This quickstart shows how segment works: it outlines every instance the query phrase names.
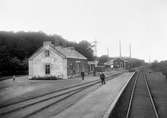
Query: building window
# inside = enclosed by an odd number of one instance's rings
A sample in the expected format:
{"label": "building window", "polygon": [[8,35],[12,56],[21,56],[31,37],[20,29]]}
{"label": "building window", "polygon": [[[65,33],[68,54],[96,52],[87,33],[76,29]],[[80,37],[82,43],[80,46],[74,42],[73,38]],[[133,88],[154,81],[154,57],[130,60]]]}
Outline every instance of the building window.
{"label": "building window", "polygon": [[45,74],[50,74],[50,64],[46,64],[45,67]]}
{"label": "building window", "polygon": [[45,50],[45,57],[49,57],[50,55],[50,54],[49,50]]}

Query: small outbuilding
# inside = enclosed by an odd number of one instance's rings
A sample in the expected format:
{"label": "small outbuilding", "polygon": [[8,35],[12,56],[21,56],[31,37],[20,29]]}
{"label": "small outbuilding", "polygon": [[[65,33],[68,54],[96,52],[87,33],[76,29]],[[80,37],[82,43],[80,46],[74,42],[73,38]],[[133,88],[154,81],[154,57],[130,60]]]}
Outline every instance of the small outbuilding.
{"label": "small outbuilding", "polygon": [[111,68],[112,70],[113,66],[114,59],[112,59],[104,63],[105,67],[107,68]]}
{"label": "small outbuilding", "polygon": [[121,58],[116,58],[115,60],[114,58],[113,64],[113,68],[118,69],[123,69],[125,66],[124,60]]}
{"label": "small outbuilding", "polygon": [[58,77],[63,79],[67,79],[73,75],[80,75],[80,74],[82,71],[87,72],[89,67],[88,64],[87,58],[77,51],[76,51],[74,47],[67,47],[55,46],[49,41],[45,41],[47,42],[44,42],[42,47],[33,54],[29,59],[29,78],[36,77],[47,77],[51,76]]}
{"label": "small outbuilding", "polygon": [[127,59],[123,58],[114,58],[104,63],[106,69],[127,69],[128,63]]}
{"label": "small outbuilding", "polygon": [[90,73],[95,71],[96,66],[97,68],[98,61],[94,60],[95,61],[88,61],[89,69],[89,71]]}

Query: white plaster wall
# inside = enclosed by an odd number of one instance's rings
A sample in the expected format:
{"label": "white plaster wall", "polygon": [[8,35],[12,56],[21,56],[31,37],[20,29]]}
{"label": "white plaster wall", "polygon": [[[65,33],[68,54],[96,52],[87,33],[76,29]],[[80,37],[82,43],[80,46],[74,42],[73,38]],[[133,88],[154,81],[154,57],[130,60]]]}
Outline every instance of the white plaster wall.
{"label": "white plaster wall", "polygon": [[[54,52],[52,51],[54,50],[50,50],[50,47],[44,47],[44,49],[49,49],[50,51],[50,55],[49,57],[45,57],[45,55],[44,51],[39,54],[31,61],[29,61],[29,75],[32,77],[37,77],[41,76],[39,77],[52,76],[57,76],[55,77],[59,76],[64,78],[62,79],[67,79],[67,60],[63,58],[63,57],[59,55]],[[45,75],[45,66],[46,64],[50,64],[51,66],[51,71],[50,75]]]}
{"label": "white plaster wall", "polygon": [[63,62],[63,70],[64,68],[63,75],[64,77],[62,78],[67,79],[68,79],[67,72],[67,59],[64,59]]}
{"label": "white plaster wall", "polygon": [[29,67],[28,65],[29,73],[29,77],[30,79],[33,75],[33,65],[31,60],[29,60]]}

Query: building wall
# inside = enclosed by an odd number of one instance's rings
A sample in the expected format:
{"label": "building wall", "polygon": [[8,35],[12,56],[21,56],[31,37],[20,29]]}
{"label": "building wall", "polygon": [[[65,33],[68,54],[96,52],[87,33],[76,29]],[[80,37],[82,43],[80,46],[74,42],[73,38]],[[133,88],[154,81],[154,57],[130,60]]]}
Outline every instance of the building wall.
{"label": "building wall", "polygon": [[[55,53],[51,50],[50,51],[49,47],[44,47],[44,51],[45,49],[49,50],[50,54],[50,56],[48,57],[45,56],[45,52],[43,51],[31,60],[29,60],[29,76],[32,77],[37,77],[41,76],[39,77],[51,76],[62,77],[63,79],[67,79],[67,59],[63,58],[59,55]],[[45,66],[46,64],[50,64],[50,74],[48,75],[45,74]]]}
{"label": "building wall", "polygon": [[124,61],[120,59],[117,59],[113,61],[113,67],[118,69],[119,68],[124,68]]}
{"label": "building wall", "polygon": [[63,73],[63,77],[64,79],[68,79],[67,70],[67,59],[63,59],[63,63],[62,64],[63,68],[63,72],[61,73]]}
{"label": "building wall", "polygon": [[77,73],[79,76],[82,71],[87,72],[88,72],[89,66],[88,65],[88,61],[87,60],[77,59],[67,59],[67,75],[69,76],[73,74],[74,75],[76,75]]}
{"label": "building wall", "polygon": [[29,72],[27,73],[29,73],[29,77],[32,77],[33,75],[33,61],[31,60],[29,60],[28,65],[29,65],[28,68]]}
{"label": "building wall", "polygon": [[97,67],[97,63],[99,62],[96,61],[88,61],[88,69],[89,73],[94,72],[96,67]]}

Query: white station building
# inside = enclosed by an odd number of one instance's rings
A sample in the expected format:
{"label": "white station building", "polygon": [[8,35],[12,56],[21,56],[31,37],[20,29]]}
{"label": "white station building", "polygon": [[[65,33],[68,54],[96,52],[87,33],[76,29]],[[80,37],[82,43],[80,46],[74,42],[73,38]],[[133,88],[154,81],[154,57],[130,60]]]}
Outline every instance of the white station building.
{"label": "white station building", "polygon": [[47,42],[44,42],[42,47],[33,54],[29,59],[29,78],[36,77],[47,77],[52,76],[59,77],[64,79],[68,79],[68,77],[72,74],[80,74],[81,71],[87,71],[88,65],[87,67],[88,63],[87,58],[85,57],[73,48],[71,47],[64,48],[59,46],[59,47],[54,46],[50,41],[45,41]]}

